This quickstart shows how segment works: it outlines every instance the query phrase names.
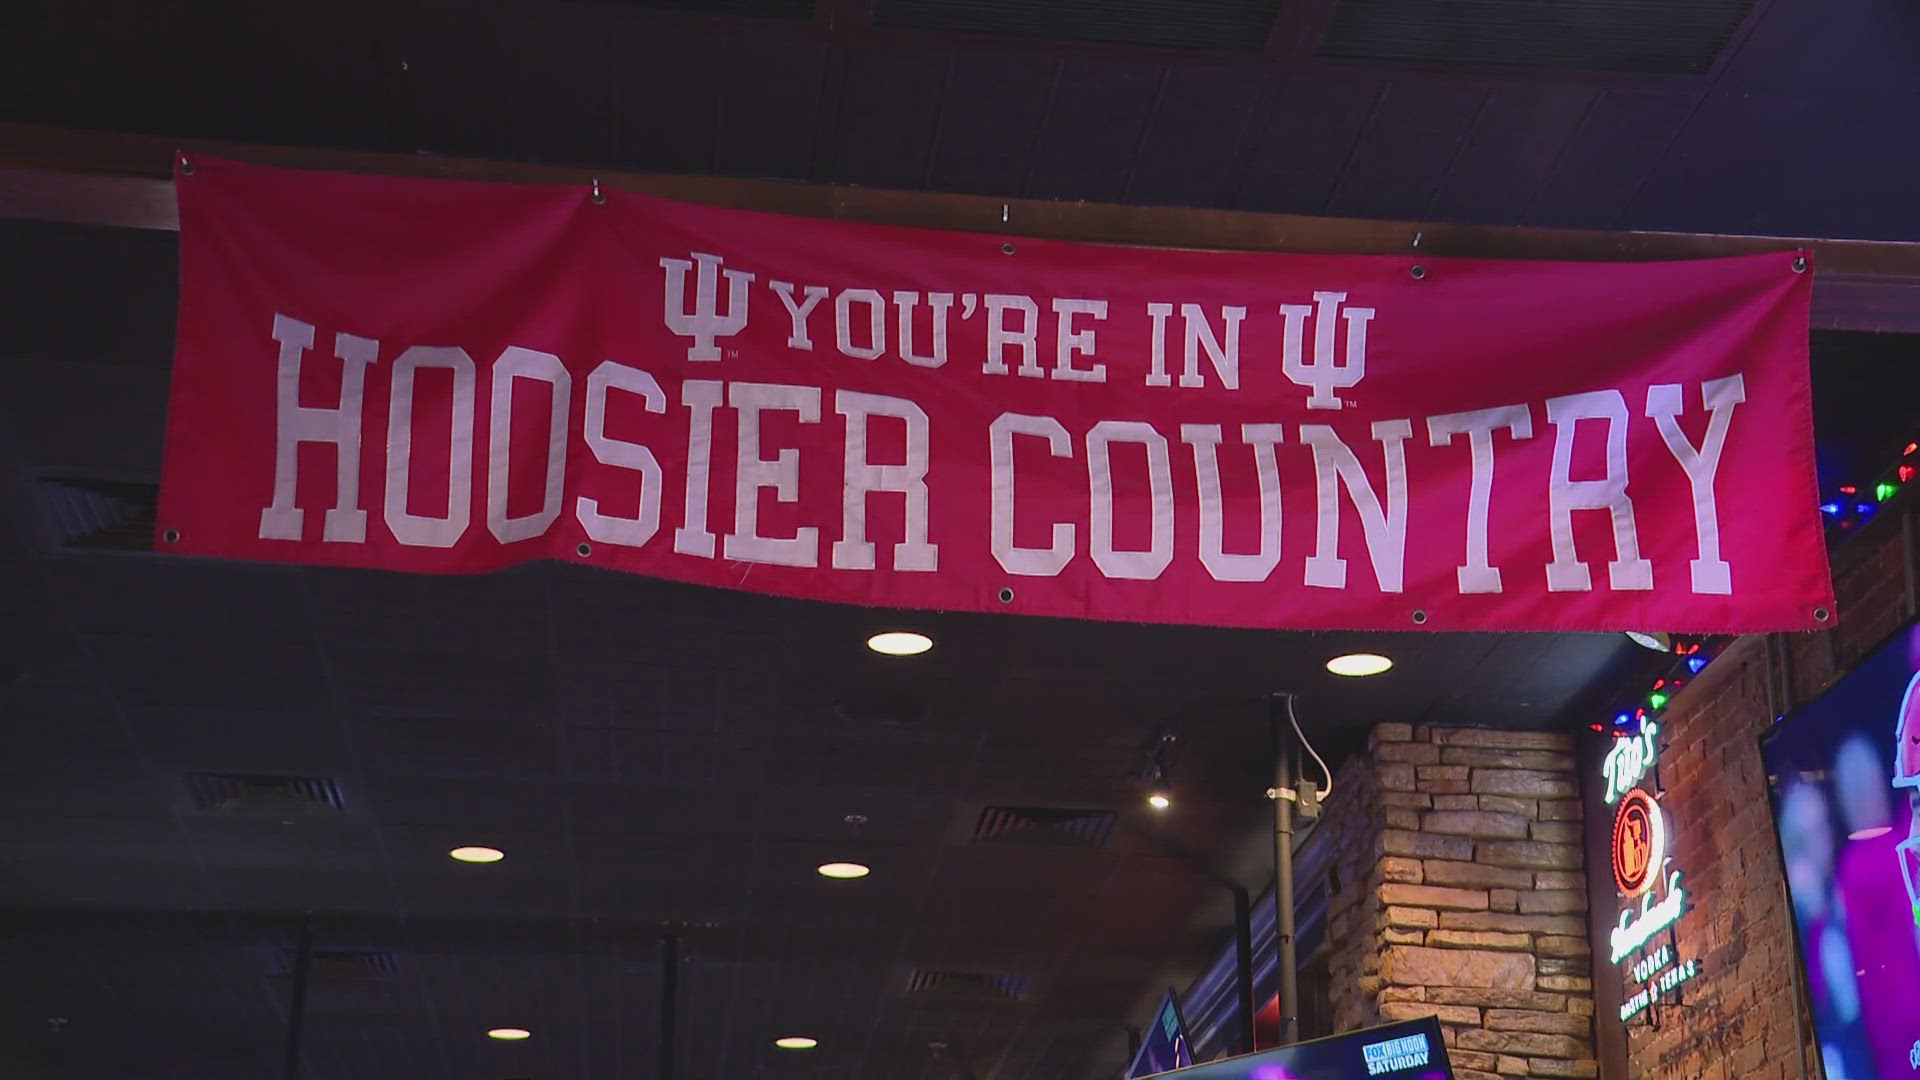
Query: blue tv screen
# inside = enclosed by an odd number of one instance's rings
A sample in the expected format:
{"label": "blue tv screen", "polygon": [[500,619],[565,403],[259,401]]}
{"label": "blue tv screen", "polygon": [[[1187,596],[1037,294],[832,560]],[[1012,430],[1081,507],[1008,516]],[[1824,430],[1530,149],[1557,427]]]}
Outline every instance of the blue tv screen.
{"label": "blue tv screen", "polygon": [[1192,1065],[1193,1062],[1177,1000],[1173,992],[1169,990],[1150,1030],[1145,1035],[1126,1076],[1131,1080]]}
{"label": "blue tv screen", "polygon": [[1920,1067],[1920,676],[1920,634],[1911,626],[1874,651],[1829,690],[1776,727],[1763,744],[1777,828],[1816,1031],[1828,1076],[1862,1080],[1914,1076]]}
{"label": "blue tv screen", "polygon": [[1214,1062],[1166,1074],[1159,1080],[1369,1080],[1378,1076],[1390,1080],[1452,1080],[1453,1075],[1437,1019],[1427,1018],[1392,1024]]}

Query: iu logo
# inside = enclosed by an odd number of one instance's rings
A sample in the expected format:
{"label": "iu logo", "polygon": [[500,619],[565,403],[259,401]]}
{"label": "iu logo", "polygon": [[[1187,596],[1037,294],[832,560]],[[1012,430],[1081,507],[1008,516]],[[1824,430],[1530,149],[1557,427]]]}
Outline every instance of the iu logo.
{"label": "iu logo", "polygon": [[[692,253],[692,262],[662,257],[659,264],[665,271],[665,319],[667,327],[676,334],[693,339],[687,355],[690,361],[717,361],[721,359],[715,338],[738,334],[746,325],[748,309],[748,286],[755,276],[745,272],[722,269],[722,258],[712,254]],[[686,307],[686,276],[698,263],[692,311]],[[728,303],[725,315],[720,312],[718,304],[718,279],[724,275],[728,286]]]}
{"label": "iu logo", "polygon": [[1623,799],[1617,812],[1612,835],[1612,863],[1617,887],[1623,896],[1631,898],[1645,893],[1652,884],[1665,858],[1665,834],[1664,821],[1657,805],[1644,789],[1635,789]]}
{"label": "iu logo", "polygon": [[[1308,409],[1339,409],[1344,403],[1332,391],[1356,385],[1365,375],[1367,325],[1377,312],[1374,308],[1348,307],[1340,311],[1341,304],[1348,298],[1345,292],[1323,292],[1313,293],[1313,305],[1280,305],[1280,312],[1284,318],[1283,371],[1290,380],[1310,391],[1307,403]],[[1347,327],[1344,362],[1336,362],[1335,352],[1337,321],[1343,317]],[[1312,361],[1308,362],[1303,353],[1304,325],[1310,318],[1314,324],[1314,348]]]}

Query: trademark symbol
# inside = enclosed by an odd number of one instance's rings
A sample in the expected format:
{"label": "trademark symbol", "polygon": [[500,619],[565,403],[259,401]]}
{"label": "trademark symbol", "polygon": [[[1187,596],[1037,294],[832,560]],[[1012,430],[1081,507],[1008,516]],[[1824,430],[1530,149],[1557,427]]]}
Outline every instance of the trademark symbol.
{"label": "trademark symbol", "polygon": [[733,360],[739,359],[740,355],[740,350],[735,348],[729,348],[723,351],[725,358]]}

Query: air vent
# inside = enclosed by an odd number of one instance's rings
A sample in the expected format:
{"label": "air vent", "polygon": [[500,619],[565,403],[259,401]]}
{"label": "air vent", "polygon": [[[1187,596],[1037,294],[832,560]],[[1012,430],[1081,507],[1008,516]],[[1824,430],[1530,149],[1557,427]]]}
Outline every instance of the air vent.
{"label": "air vent", "polygon": [[1038,38],[1111,42],[1180,49],[1257,52],[1264,49],[1277,9],[1277,0],[874,0],[873,17],[875,24],[916,29]]}
{"label": "air vent", "polygon": [[61,477],[42,477],[35,483],[35,496],[56,548],[74,551],[150,552],[157,513],[158,489],[155,484]]}
{"label": "air vent", "polygon": [[1322,56],[1656,74],[1701,73],[1708,69],[1753,4],[1751,0],[1463,0],[1340,0],[1320,49]]}
{"label": "air vent", "polygon": [[344,796],[337,781],[331,778],[296,776],[206,773],[190,773],[185,779],[196,810],[242,814],[320,813],[344,811]]}
{"label": "air vent", "polygon": [[910,996],[979,1001],[1013,1002],[1023,1000],[1028,992],[1030,980],[1028,976],[988,973],[916,969],[910,973],[906,994]]}
{"label": "air vent", "polygon": [[393,981],[399,979],[399,965],[395,953],[382,950],[338,948],[315,948],[311,955],[309,973],[311,978],[317,981]]}
{"label": "air vent", "polygon": [[1108,843],[1116,821],[1116,814],[1112,811],[1060,808],[1008,806],[985,806],[981,811],[971,838],[976,843],[1028,843],[1100,848]]}
{"label": "air vent", "polygon": [[740,17],[811,20],[815,13],[815,0],[602,0],[627,6],[670,10],[698,14]]}

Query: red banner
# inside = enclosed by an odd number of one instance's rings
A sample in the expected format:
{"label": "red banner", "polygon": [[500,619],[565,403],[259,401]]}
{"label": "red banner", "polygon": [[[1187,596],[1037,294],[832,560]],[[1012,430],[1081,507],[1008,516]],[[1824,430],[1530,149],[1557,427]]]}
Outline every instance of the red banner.
{"label": "red banner", "polygon": [[1745,631],[1815,627],[1833,615],[1814,481],[1807,353],[1810,274],[1800,253],[1656,264],[1593,264],[1149,250],[837,223],[679,204],[615,191],[314,174],[197,158],[176,177],[183,237],[180,319],[159,526],[164,551],[437,573],[474,573],[542,557],[773,594],[877,605],[1256,627]]}

